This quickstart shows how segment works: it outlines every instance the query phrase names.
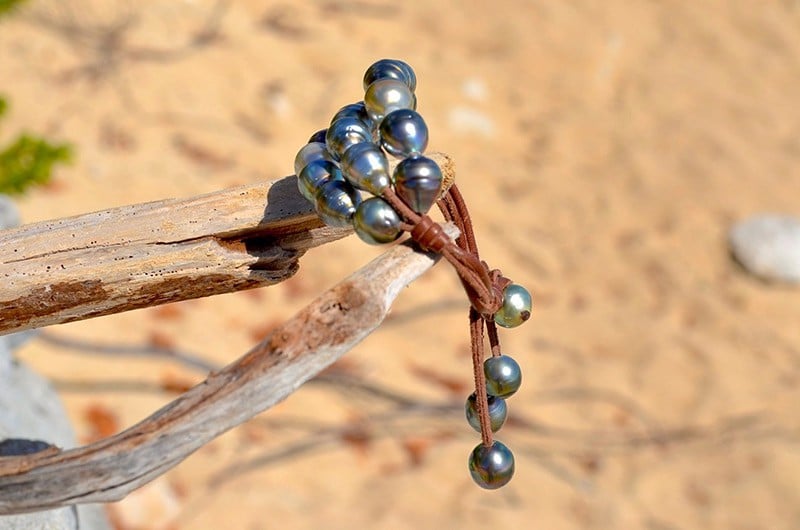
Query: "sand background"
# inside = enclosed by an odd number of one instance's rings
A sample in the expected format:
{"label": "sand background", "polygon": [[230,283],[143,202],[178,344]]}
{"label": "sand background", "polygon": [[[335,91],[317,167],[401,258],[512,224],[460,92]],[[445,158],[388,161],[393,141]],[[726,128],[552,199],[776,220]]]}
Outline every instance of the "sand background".
{"label": "sand background", "polygon": [[[498,435],[517,455],[517,475],[507,488],[490,494],[472,486],[465,458],[478,440],[458,412],[470,385],[466,303],[453,272],[442,264],[400,296],[392,320],[349,354],[341,370],[426,403],[453,405],[376,420],[389,404],[340,387],[309,384],[271,411],[214,441],[156,482],[109,509],[119,529],[472,528],[601,529],[800,529],[800,455],[797,408],[800,371],[800,291],[754,280],[732,263],[724,240],[731,222],[761,210],[800,214],[800,2],[552,1],[527,0],[411,2],[320,0],[307,2],[34,0],[28,9],[0,24],[0,91],[11,100],[10,115],[0,123],[0,144],[25,129],[73,143],[77,157],[49,184],[18,199],[24,220],[30,222],[149,200],[191,195],[291,173],[294,153],[341,105],[362,99],[361,77],[368,64],[381,57],[402,58],[416,68],[419,108],[431,130],[430,148],[453,156],[485,259],[534,292],[535,313],[529,323],[500,337],[524,369],[524,387],[509,403],[513,423]],[[379,252],[352,237],[307,253],[295,278],[276,287],[143,310],[47,329],[47,335],[94,343],[172,346],[222,365],[233,360],[278,322]],[[57,383],[82,442],[131,425],[175,396],[166,390],[202,380],[199,373],[162,360],[79,354],[40,338],[26,345],[19,356]],[[282,452],[323,438],[329,441],[306,452]]]}

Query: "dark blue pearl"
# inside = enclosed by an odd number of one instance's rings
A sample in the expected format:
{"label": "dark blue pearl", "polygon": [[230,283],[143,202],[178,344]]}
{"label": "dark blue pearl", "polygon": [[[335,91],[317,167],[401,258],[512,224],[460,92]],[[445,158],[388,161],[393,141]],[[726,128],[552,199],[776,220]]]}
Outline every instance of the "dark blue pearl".
{"label": "dark blue pearl", "polygon": [[356,234],[364,241],[370,244],[382,244],[389,243],[397,239],[401,234],[401,219],[391,205],[379,197],[372,197],[359,204],[353,219],[353,224]]}
{"label": "dark blue pearl", "polygon": [[416,212],[422,214],[426,213],[438,198],[441,188],[443,177],[441,171],[436,162],[429,158],[419,155],[412,155],[399,163],[394,170],[395,190],[398,196],[412,209]]}
{"label": "dark blue pearl", "polygon": [[485,489],[497,489],[507,484],[513,476],[515,468],[514,458],[512,453],[505,445],[495,440],[489,448],[480,443],[472,452],[469,459],[469,469],[472,477],[476,484]]}
{"label": "dark blue pearl", "polygon": [[[494,433],[501,428],[505,421],[507,416],[507,405],[504,399],[489,395],[487,400],[490,420],[490,428]],[[477,406],[477,395],[473,392],[466,401],[465,408],[465,412],[468,423],[478,432],[481,432],[480,421]]]}
{"label": "dark blue pearl", "polygon": [[360,194],[347,182],[343,180],[329,180],[322,185],[317,194],[316,199],[316,210],[321,219],[328,225],[334,227],[346,227],[351,225],[353,217],[357,208],[361,201]]}
{"label": "dark blue pearl", "polygon": [[314,143],[316,142],[325,144],[326,132],[327,134],[327,129],[321,129],[313,134],[309,139],[307,143]]}
{"label": "dark blue pearl", "polygon": [[389,78],[399,80],[405,83],[412,92],[415,91],[417,82],[415,73],[409,65],[403,61],[395,59],[382,59],[370,65],[365,74],[363,80],[363,87],[365,91],[375,80]]}
{"label": "dark blue pearl", "polygon": [[364,142],[350,146],[344,153],[341,160],[341,165],[345,178],[356,187],[370,192],[374,195],[380,195],[391,183],[391,177],[389,171],[389,164],[385,155],[377,145],[370,142]]}
{"label": "dark blue pearl", "polygon": [[314,203],[322,185],[331,180],[344,180],[341,170],[332,162],[327,160],[316,160],[305,166],[300,172],[298,176],[298,189],[305,198]]}
{"label": "dark blue pearl", "polygon": [[328,129],[326,136],[326,142],[328,150],[335,160],[339,160],[346,150],[352,145],[363,142],[370,142],[372,139],[372,133],[368,125],[358,119],[351,117],[344,117],[333,122]]}
{"label": "dark blue pearl", "polygon": [[506,355],[492,356],[486,360],[483,367],[486,380],[487,393],[493,396],[507,398],[514,394],[520,388],[522,379],[521,370],[517,362],[512,358]]}
{"label": "dark blue pearl", "polygon": [[428,129],[421,115],[412,109],[398,109],[386,115],[379,126],[381,145],[388,153],[396,157],[406,157],[412,154],[422,154],[428,145]]}

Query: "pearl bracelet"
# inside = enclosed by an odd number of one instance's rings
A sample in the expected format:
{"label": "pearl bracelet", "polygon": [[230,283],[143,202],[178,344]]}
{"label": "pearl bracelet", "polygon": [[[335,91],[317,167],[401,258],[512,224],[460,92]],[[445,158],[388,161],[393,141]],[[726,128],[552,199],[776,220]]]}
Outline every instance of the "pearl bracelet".
{"label": "pearl bracelet", "polygon": [[[529,292],[488,267],[479,257],[466,205],[455,184],[441,196],[443,176],[436,162],[423,154],[428,144],[428,129],[421,115],[416,112],[416,75],[409,65],[400,60],[382,59],[369,66],[363,78],[364,100],[341,108],[334,116],[328,128],[316,132],[295,156],[294,166],[300,193],[312,203],[321,219],[330,226],[341,227],[352,226],[359,237],[370,245],[393,242],[406,232],[425,249],[441,253],[455,268],[471,302],[470,323],[475,390],[466,401],[465,410],[468,423],[481,434],[482,442],[471,453],[468,464],[473,480],[484,489],[496,489],[508,483],[514,474],[514,456],[505,445],[493,439],[493,433],[504,424],[507,414],[506,399],[517,391],[521,383],[521,368],[512,358],[501,353],[496,326],[515,327],[529,319],[532,303]],[[462,232],[456,241],[451,240],[427,214],[435,202],[447,219],[455,223]],[[491,356],[484,360],[484,330],[489,338]],[[390,174],[387,154],[401,160]],[[361,192],[373,195],[362,200]]]}

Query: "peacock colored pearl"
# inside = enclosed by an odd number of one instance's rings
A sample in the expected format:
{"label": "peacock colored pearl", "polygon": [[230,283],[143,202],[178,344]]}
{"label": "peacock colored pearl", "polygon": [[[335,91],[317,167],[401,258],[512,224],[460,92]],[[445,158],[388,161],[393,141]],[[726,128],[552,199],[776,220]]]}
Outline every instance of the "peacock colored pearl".
{"label": "peacock colored pearl", "polygon": [[382,244],[391,242],[397,239],[401,233],[401,219],[395,210],[385,201],[379,197],[373,197],[363,201],[356,210],[353,220],[353,224],[356,234],[364,241],[370,244]]}
{"label": "peacock colored pearl", "polygon": [[356,187],[370,192],[375,195],[380,195],[391,183],[388,160],[385,155],[376,144],[369,142],[363,142],[352,146],[342,156],[341,165],[345,178]]}
{"label": "peacock colored pearl", "polygon": [[363,80],[364,91],[374,82],[380,79],[390,78],[404,82],[412,92],[416,90],[416,76],[413,70],[408,64],[403,61],[394,59],[382,59],[370,65],[365,74]]}
{"label": "peacock colored pearl", "polygon": [[476,484],[485,489],[497,489],[507,484],[513,477],[515,467],[513,454],[505,445],[495,440],[489,448],[480,443],[472,452],[469,459],[469,469],[472,477]]}
{"label": "peacock colored pearl", "polygon": [[346,227],[351,225],[353,217],[357,208],[361,201],[360,194],[347,182],[343,180],[331,180],[324,183],[319,190],[316,199],[316,210],[321,219],[328,225],[334,227]]}
{"label": "peacock colored pearl", "polygon": [[443,178],[441,171],[435,161],[422,155],[412,155],[399,163],[396,167],[394,173],[395,190],[398,196],[411,208],[416,212],[422,214],[426,213],[438,198]]}
{"label": "peacock colored pearl", "polygon": [[363,101],[355,103],[349,104],[339,109],[333,117],[331,123],[335,122],[339,119],[347,117],[356,119],[371,127],[372,124]]}
{"label": "peacock colored pearl", "polygon": [[[493,433],[501,428],[505,421],[507,416],[507,405],[504,399],[489,395],[488,398],[488,405],[491,429]],[[479,415],[477,408],[477,398],[476,393],[472,393],[466,401],[465,408],[466,417],[468,422],[477,432],[481,431]]]}
{"label": "peacock colored pearl", "polygon": [[398,109],[386,115],[379,126],[381,145],[388,153],[396,157],[406,157],[412,154],[422,154],[428,145],[428,129],[421,115],[412,109]]}
{"label": "peacock colored pearl", "polygon": [[503,327],[512,328],[520,325],[530,318],[532,306],[531,294],[523,287],[517,284],[510,284],[505,289],[503,295],[503,306],[494,314],[494,319],[497,324]]}
{"label": "peacock colored pearl", "polygon": [[352,145],[363,142],[371,142],[372,138],[372,133],[368,125],[356,118],[350,117],[344,117],[333,122],[328,129],[326,136],[326,142],[328,150],[335,160],[339,160],[346,150]]}
{"label": "peacock colored pearl", "polygon": [[316,197],[320,190],[323,184],[331,180],[344,180],[341,170],[332,161],[320,159],[313,161],[304,167],[300,172],[298,176],[298,188],[301,194],[312,203],[316,203]]}
{"label": "peacock colored pearl", "polygon": [[485,360],[483,365],[486,382],[487,393],[492,396],[498,397],[506,399],[511,396],[520,388],[522,379],[521,370],[517,362],[512,358],[506,355],[492,356]]}
{"label": "peacock colored pearl", "polygon": [[390,78],[384,78],[373,82],[367,89],[364,100],[370,119],[379,124],[383,117],[395,110],[402,109],[410,109],[414,110],[416,107],[416,98],[414,94],[404,82]]}
{"label": "peacock colored pearl", "polygon": [[327,129],[322,129],[316,132],[309,138],[308,143],[318,142],[324,144],[325,142],[326,135],[327,131]]}
{"label": "peacock colored pearl", "polygon": [[312,142],[303,146],[298,152],[294,161],[294,165],[295,175],[299,176],[303,168],[312,162],[319,160],[332,160],[332,159],[324,143],[318,142]]}

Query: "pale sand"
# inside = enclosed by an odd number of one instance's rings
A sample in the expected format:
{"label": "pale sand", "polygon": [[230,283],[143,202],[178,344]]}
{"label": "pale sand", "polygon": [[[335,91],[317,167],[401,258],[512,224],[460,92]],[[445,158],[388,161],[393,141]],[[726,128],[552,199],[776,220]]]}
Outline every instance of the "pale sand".
{"label": "pale sand", "polygon": [[[800,451],[797,444],[800,361],[800,291],[755,282],[730,262],[724,242],[729,222],[761,210],[800,213],[800,67],[800,8],[796,2],[559,2],[541,1],[343,2],[234,2],[221,19],[221,39],[202,48],[159,61],[143,51],[182,47],[213,7],[211,0],[120,2],[38,0],[31,11],[51,21],[107,26],[133,13],[138,21],[121,38],[122,49],[104,56],[92,36],[66,38],[28,14],[0,24],[0,89],[14,105],[0,132],[3,144],[21,128],[72,141],[78,153],[74,166],[59,170],[52,185],[32,192],[19,201],[26,222],[70,215],[122,204],[195,194],[291,172],[294,153],[340,106],[362,98],[361,74],[377,57],[403,57],[417,71],[419,108],[431,128],[431,148],[454,156],[485,259],[534,292],[535,312],[527,326],[501,334],[505,348],[524,367],[524,387],[509,403],[510,415],[532,423],[507,427],[498,435],[517,455],[517,475],[507,488],[490,494],[473,486],[466,469],[467,454],[478,441],[457,410],[446,415],[399,418],[389,425],[374,425],[372,444],[337,442],[302,456],[280,459],[210,488],[209,479],[229,466],[289,447],[309,431],[263,423],[302,418],[317,428],[341,426],[381,411],[382,403],[318,385],[304,387],[276,409],[211,443],[159,481],[112,508],[121,528],[246,529],[286,528],[787,529],[800,527]],[[353,237],[308,253],[296,278],[281,286],[108,317],[47,330],[54,335],[106,342],[172,344],[223,364],[243,353],[259,334],[379,252]],[[370,381],[423,399],[460,405],[470,383],[465,300],[452,271],[442,265],[403,294],[394,313],[399,317],[432,303],[448,302],[437,311],[385,325],[348,356],[347,363]],[[60,380],[199,381],[199,376],[167,362],[76,356],[37,340],[20,352],[37,370]],[[68,391],[63,394],[76,428],[84,440],[99,422],[86,420],[91,408],[112,414],[111,430],[133,424],[172,397],[162,393]],[[451,393],[425,372],[463,384],[465,390]]]}

